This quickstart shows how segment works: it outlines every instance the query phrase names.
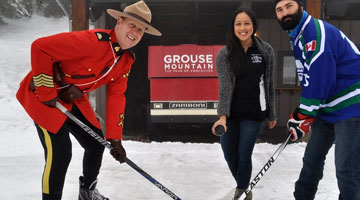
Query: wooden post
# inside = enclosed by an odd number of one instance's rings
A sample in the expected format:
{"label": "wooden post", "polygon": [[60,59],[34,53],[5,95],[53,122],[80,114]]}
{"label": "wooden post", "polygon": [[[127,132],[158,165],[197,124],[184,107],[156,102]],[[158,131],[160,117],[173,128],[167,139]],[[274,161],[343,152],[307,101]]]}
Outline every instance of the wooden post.
{"label": "wooden post", "polygon": [[88,5],[88,0],[72,0],[72,31],[88,30],[89,29],[89,25],[88,10],[89,10]]}
{"label": "wooden post", "polygon": [[306,0],[306,6],[305,10],[312,16],[318,19],[321,19],[322,15],[321,17],[321,10],[322,0]]}

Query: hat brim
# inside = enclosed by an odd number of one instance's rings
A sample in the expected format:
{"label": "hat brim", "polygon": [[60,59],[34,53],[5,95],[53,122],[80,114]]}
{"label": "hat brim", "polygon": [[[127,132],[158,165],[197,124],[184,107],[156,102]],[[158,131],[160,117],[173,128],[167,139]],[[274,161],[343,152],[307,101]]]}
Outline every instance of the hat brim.
{"label": "hat brim", "polygon": [[125,13],[121,12],[117,10],[112,9],[108,9],[106,10],[109,15],[116,19],[118,19],[118,17],[124,17],[133,20],[142,25],[146,28],[145,32],[149,34],[157,36],[161,36],[163,34],[151,25],[140,20]]}

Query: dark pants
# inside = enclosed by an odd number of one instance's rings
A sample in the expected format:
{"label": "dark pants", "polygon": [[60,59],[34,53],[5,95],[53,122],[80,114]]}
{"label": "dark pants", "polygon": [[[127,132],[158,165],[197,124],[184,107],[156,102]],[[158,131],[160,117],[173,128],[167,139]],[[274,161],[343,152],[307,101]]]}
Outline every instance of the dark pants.
{"label": "dark pants", "polygon": [[260,122],[248,120],[241,120],[227,119],[227,131],[224,135],[220,137],[220,141],[224,156],[230,170],[237,183],[237,188],[243,189],[247,188],[250,181],[252,169],[252,161],[251,157],[256,140],[262,128],[263,122]]}
{"label": "dark pants", "polygon": [[319,119],[315,120],[312,129],[312,135],[306,147],[303,159],[303,166],[298,180],[295,185],[295,190],[294,195],[296,200],[314,200],[319,181],[322,179],[326,155],[334,142],[335,144],[335,159],[336,175],[340,192],[339,200],[360,200],[360,117],[356,117],[334,123],[330,123]]}
{"label": "dark pants", "polygon": [[[72,146],[69,134],[70,132],[85,150],[83,158],[83,169],[84,183],[85,187],[89,187],[92,182],[96,180],[100,170],[104,150],[104,146],[95,140],[86,132],[76,124],[72,120],[68,118],[57,134],[49,132],[35,123],[45,154],[45,166],[42,179],[42,186],[43,200],[60,200],[61,198],[66,174],[72,155]],[[102,131],[91,125],[81,113],[78,108],[74,105],[71,113],[102,137],[103,137]]]}

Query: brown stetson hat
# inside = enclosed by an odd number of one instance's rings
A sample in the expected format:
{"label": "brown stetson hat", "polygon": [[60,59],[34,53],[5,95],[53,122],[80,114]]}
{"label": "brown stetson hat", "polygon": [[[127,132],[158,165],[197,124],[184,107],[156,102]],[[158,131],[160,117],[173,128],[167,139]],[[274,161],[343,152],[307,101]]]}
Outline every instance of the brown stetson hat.
{"label": "brown stetson hat", "polygon": [[107,9],[107,13],[116,19],[118,19],[118,17],[124,17],[135,21],[139,23],[145,27],[145,32],[149,34],[157,36],[162,36],[161,32],[157,30],[157,29],[150,25],[152,16],[150,10],[144,1],[143,2],[142,0],[137,2],[126,7],[125,8],[123,12],[117,10],[111,9]]}

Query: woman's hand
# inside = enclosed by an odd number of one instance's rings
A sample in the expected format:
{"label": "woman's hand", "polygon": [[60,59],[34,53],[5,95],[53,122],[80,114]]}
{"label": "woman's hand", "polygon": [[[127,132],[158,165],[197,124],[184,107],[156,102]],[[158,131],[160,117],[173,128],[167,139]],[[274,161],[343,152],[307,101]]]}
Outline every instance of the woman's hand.
{"label": "woman's hand", "polygon": [[223,115],[221,116],[220,116],[219,120],[216,121],[212,127],[212,129],[211,129],[213,134],[215,135],[215,128],[220,125],[222,125],[224,128],[226,133],[227,129],[226,124],[226,117],[227,116]]}
{"label": "woman's hand", "polygon": [[277,121],[275,120],[273,121],[268,121],[268,125],[270,129],[274,128],[276,124]]}

